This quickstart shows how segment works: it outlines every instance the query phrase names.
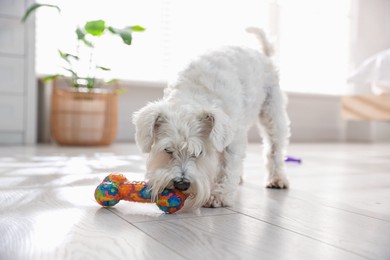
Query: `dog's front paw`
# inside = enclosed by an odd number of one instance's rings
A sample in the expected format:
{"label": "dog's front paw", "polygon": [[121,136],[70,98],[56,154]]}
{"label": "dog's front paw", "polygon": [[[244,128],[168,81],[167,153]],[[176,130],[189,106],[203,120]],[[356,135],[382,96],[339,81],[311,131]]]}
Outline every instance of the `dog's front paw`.
{"label": "dog's front paw", "polygon": [[267,181],[266,187],[268,188],[279,189],[286,189],[289,187],[289,183],[288,179],[284,176],[280,176],[279,174],[279,176],[275,176]]}
{"label": "dog's front paw", "polygon": [[223,204],[222,199],[217,196],[211,195],[211,196],[208,201],[207,201],[203,207],[210,208],[217,208],[225,206]]}

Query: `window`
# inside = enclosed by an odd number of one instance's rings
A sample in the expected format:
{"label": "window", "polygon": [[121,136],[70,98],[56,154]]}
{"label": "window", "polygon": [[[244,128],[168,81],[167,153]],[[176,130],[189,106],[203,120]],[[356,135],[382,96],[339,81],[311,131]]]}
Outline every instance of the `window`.
{"label": "window", "polygon": [[281,85],[285,90],[298,92],[332,94],[343,94],[346,90],[346,78],[348,73],[350,28],[349,23],[349,1],[331,0],[295,0],[293,1],[286,0],[280,1],[279,10],[279,49],[281,81]]}
{"label": "window", "polygon": [[[118,37],[103,37],[96,45],[94,56],[98,65],[111,68],[111,72],[99,72],[101,77],[149,81],[165,81],[170,73],[184,58],[188,58],[205,49],[219,45],[238,44],[258,47],[254,37],[245,33],[244,29],[248,26],[256,26],[264,28],[275,43],[277,51],[276,61],[280,68],[282,89],[296,92],[339,93],[343,91],[346,73],[348,49],[348,1],[330,0],[242,0],[238,1],[206,0],[146,0],[140,1],[118,0],[113,1],[91,0],[68,0],[58,2],[62,10],[60,15],[54,10],[48,8],[39,10],[37,16],[37,57],[36,69],[38,74],[53,74],[61,71],[61,63],[57,53],[58,49],[75,54],[77,47],[74,29],[89,20],[103,19],[110,25],[117,27],[140,24],[148,30],[142,33],[134,33],[133,46],[124,46]],[[88,66],[84,65],[80,70],[88,71]],[[87,60],[90,53],[85,52]],[[45,1],[52,4],[54,1]]]}
{"label": "window", "polygon": [[[37,14],[37,40],[36,69],[38,74],[52,74],[61,72],[61,61],[57,54],[58,49],[70,53],[76,53],[77,45],[75,30],[79,25],[83,25],[86,21],[102,19],[112,26],[120,28],[125,26],[138,24],[147,28],[147,32],[134,34],[133,44],[130,46],[124,45],[119,37],[103,36],[95,45],[94,55],[97,65],[110,68],[111,72],[100,72],[102,77],[111,77],[123,79],[161,80],[163,63],[165,56],[164,30],[165,24],[164,1],[133,1],[119,0],[113,1],[91,0],[66,0],[68,1],[57,1],[62,10],[60,16],[55,9],[41,8]],[[87,47],[82,47],[83,58],[89,59],[89,53]],[[80,70],[86,72],[89,67],[85,64]],[[52,3],[54,1],[46,1]]]}

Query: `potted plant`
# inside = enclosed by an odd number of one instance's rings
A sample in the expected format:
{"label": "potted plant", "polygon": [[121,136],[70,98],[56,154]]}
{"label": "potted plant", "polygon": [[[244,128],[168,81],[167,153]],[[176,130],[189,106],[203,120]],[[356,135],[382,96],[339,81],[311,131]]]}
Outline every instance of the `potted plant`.
{"label": "potted plant", "polygon": [[[142,26],[127,26],[123,28],[117,28],[107,25],[105,21],[101,20],[96,20],[92,21],[88,21],[82,26],[75,29],[75,37],[77,37],[77,53],[69,53],[59,50],[58,53],[64,63],[63,69],[64,73],[44,77],[43,82],[52,81],[53,85],[50,122],[52,138],[58,143],[64,145],[107,145],[112,143],[115,139],[117,131],[118,119],[118,99],[117,95],[121,91],[116,80],[109,80],[107,81],[97,78],[97,71],[109,71],[110,69],[95,62],[94,57],[94,50],[96,43],[102,35],[111,34],[120,37],[123,43],[127,45],[132,45],[132,32],[141,32],[145,30]],[[41,7],[51,7],[61,11],[59,7],[55,5],[40,4],[35,3],[26,10],[23,22],[36,10]],[[81,72],[79,68],[85,58],[88,60],[88,70]],[[84,56],[87,51],[88,55]]]}

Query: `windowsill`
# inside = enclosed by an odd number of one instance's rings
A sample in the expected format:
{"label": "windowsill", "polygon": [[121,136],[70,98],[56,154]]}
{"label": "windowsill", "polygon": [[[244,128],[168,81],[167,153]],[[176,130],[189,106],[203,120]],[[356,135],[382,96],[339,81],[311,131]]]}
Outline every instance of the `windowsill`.
{"label": "windowsill", "polygon": [[[151,80],[152,81],[142,80],[141,80],[119,79],[118,80],[118,81],[121,87],[128,88],[136,87],[139,88],[139,87],[146,88],[165,88],[167,85],[167,81],[159,80],[155,81]],[[328,93],[303,92],[297,91],[284,90],[284,91],[288,96],[299,97],[325,98],[329,99],[330,98],[339,98],[346,95],[344,95],[339,93],[332,94]],[[40,79],[49,75],[46,74],[38,74],[36,78]]]}
{"label": "windowsill", "polygon": [[[165,81],[152,81],[138,80],[118,79],[117,79],[121,87],[130,88],[134,86],[140,87],[151,88],[164,88],[167,84],[167,82]],[[36,75],[37,79],[41,79],[45,77],[50,76],[49,74],[38,74]]]}

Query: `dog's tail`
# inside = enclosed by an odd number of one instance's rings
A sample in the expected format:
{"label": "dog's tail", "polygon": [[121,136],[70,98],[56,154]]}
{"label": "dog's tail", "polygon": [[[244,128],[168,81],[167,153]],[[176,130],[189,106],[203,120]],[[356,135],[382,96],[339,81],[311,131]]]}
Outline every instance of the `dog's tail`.
{"label": "dog's tail", "polygon": [[272,45],[267,38],[264,31],[262,29],[255,27],[249,27],[245,30],[249,33],[250,33],[254,34],[261,44],[263,49],[263,53],[267,56],[269,57],[273,55],[274,53],[274,49]]}

